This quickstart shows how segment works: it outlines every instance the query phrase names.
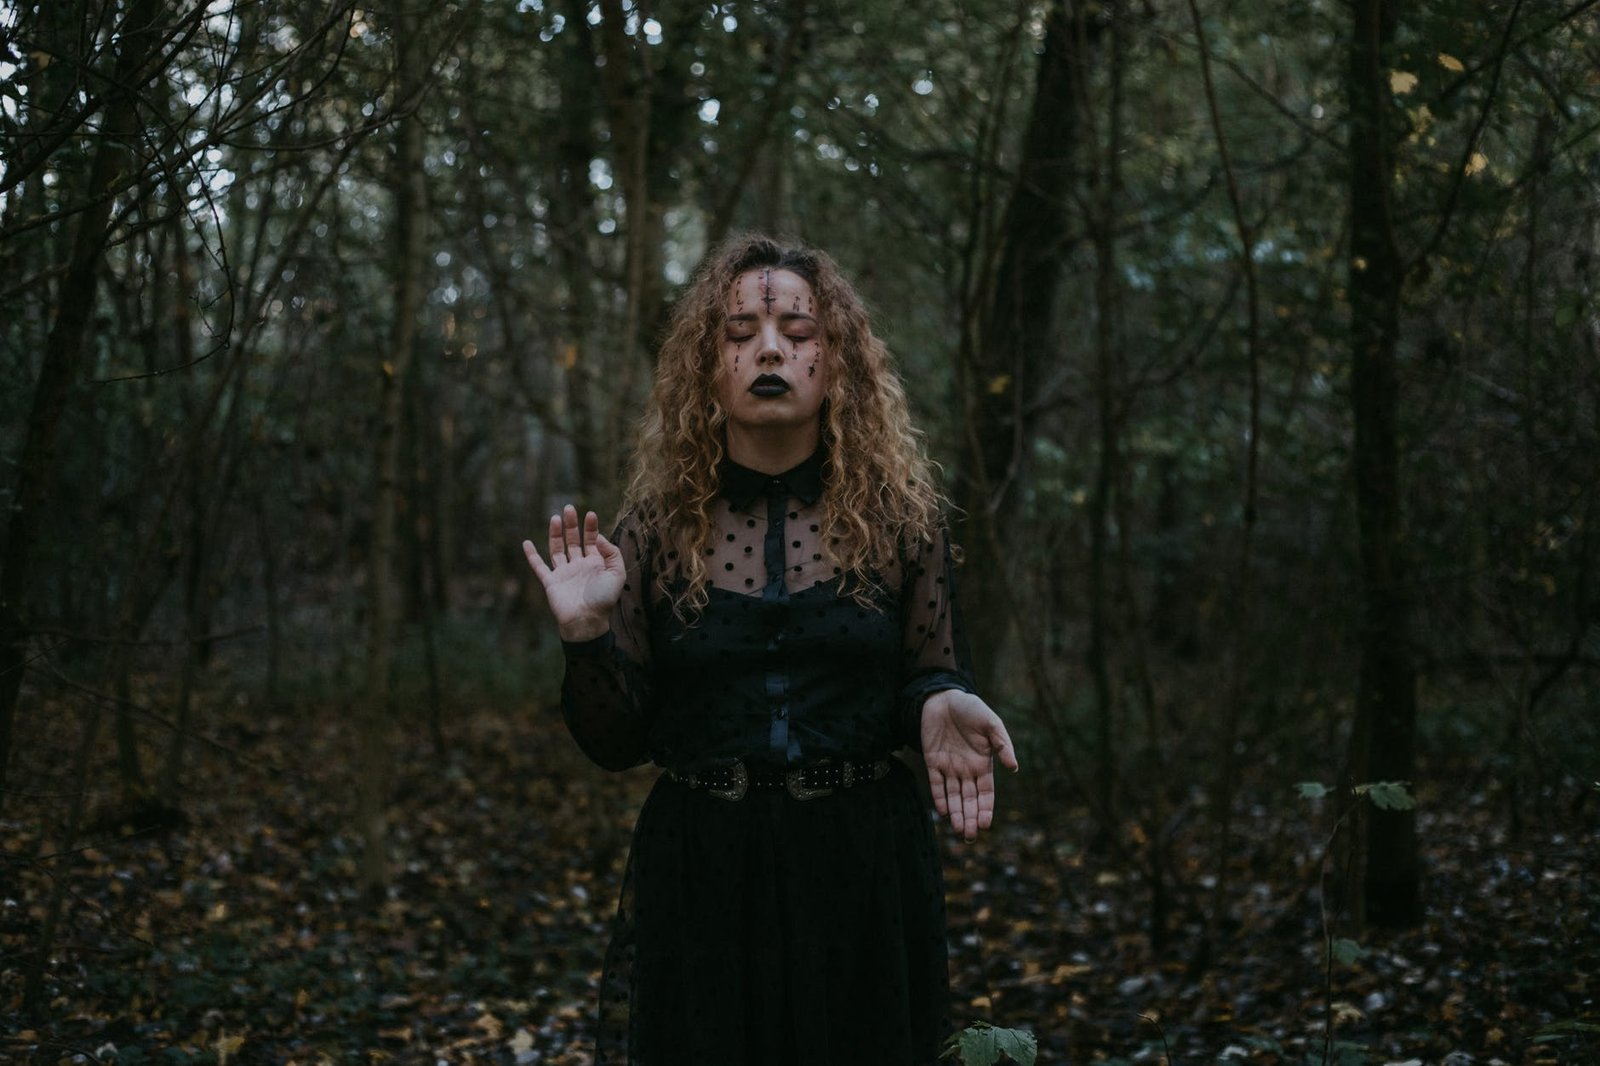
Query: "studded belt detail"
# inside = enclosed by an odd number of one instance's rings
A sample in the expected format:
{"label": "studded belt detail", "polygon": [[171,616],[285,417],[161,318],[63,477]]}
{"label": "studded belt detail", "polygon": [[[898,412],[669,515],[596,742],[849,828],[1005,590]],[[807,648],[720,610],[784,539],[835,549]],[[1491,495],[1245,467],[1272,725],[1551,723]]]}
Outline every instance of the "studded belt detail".
{"label": "studded belt detail", "polygon": [[741,800],[750,789],[782,789],[798,800],[812,799],[887,776],[891,768],[889,758],[883,758],[870,762],[837,761],[787,769],[747,766],[742,760],[730,766],[688,774],[667,770],[668,777],[691,788],[704,790],[712,795],[731,801]]}

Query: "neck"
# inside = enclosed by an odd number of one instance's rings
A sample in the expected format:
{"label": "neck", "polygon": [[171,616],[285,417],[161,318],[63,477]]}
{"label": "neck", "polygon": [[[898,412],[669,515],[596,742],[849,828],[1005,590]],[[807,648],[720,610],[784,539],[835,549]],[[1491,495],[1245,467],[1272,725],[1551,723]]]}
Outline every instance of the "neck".
{"label": "neck", "polygon": [[768,429],[728,426],[727,454],[735,463],[764,474],[779,474],[799,465],[817,449],[820,438],[820,426],[814,423],[804,429],[788,426]]}

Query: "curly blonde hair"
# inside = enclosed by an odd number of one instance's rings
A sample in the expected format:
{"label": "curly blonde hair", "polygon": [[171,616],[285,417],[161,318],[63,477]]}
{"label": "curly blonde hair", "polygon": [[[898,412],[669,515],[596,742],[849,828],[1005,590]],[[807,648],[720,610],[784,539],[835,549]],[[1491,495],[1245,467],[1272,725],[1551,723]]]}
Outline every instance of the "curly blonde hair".
{"label": "curly blonde hair", "polygon": [[898,562],[900,548],[934,538],[944,500],[935,485],[920,431],[912,427],[904,390],[887,347],[873,333],[862,300],[826,253],[797,244],[785,245],[760,234],[733,237],[707,257],[676,307],[658,358],[652,395],[640,428],[625,505],[644,521],[656,539],[658,565],[671,557],[676,563],[660,570],[680,618],[697,613],[709,600],[705,550],[714,535],[710,506],[719,493],[718,467],[725,456],[727,413],[718,400],[727,291],[742,274],[761,268],[789,270],[807,281],[816,299],[822,346],[831,364],[821,418],[821,442],[831,461],[822,496],[822,549],[841,571],[840,591],[853,586],[855,599],[869,606],[883,575]]}

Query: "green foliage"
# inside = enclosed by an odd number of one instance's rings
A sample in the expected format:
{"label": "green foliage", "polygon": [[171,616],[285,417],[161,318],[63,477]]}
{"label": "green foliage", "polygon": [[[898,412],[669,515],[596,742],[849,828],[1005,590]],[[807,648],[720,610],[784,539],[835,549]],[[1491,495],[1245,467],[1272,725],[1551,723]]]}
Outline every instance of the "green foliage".
{"label": "green foliage", "polygon": [[1406,782],[1384,781],[1354,786],[1355,795],[1368,797],[1377,808],[1385,810],[1409,810],[1415,807],[1415,799],[1408,791]]}
{"label": "green foliage", "polygon": [[1331,1056],[1325,1060],[1320,1054],[1307,1058],[1307,1066],[1364,1066],[1368,1061],[1368,1050],[1365,1045],[1350,1041],[1337,1040],[1332,1043]]}
{"label": "green foliage", "polygon": [[999,1028],[983,1021],[975,1021],[963,1031],[950,1037],[946,1042],[941,1058],[951,1058],[965,1066],[995,1066],[1002,1056],[1019,1066],[1033,1066],[1037,1055],[1037,1040],[1028,1030]]}
{"label": "green foliage", "polygon": [[1331,943],[1329,951],[1333,959],[1342,965],[1352,965],[1369,954],[1368,950],[1352,939],[1344,938],[1336,938]]}
{"label": "green foliage", "polygon": [[[1408,790],[1407,782],[1382,781],[1359,784],[1351,789],[1357,797],[1365,797],[1381,810],[1411,810],[1417,803]],[[1322,799],[1333,790],[1317,781],[1298,782],[1295,787],[1299,797],[1306,799]]]}
{"label": "green foliage", "polygon": [[1600,1023],[1576,1020],[1569,1020],[1548,1024],[1540,1029],[1534,1039],[1534,1043],[1552,1043],[1577,1034],[1600,1034]]}

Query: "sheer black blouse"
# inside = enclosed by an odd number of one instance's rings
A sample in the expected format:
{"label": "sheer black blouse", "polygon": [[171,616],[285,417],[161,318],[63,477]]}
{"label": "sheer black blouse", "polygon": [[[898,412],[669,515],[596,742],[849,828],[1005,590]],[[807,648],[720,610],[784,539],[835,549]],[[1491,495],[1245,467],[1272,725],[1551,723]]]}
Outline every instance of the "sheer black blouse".
{"label": "sheer black blouse", "polygon": [[784,474],[768,476],[728,461],[719,468],[720,496],[713,506],[714,541],[706,550],[710,578],[709,603],[686,622],[674,616],[667,594],[673,565],[637,514],[626,514],[612,538],[623,554],[628,577],[607,634],[589,642],[567,643],[562,712],[576,743],[598,764],[617,771],[648,761],[686,773],[737,761],[780,766],[837,758],[871,758],[903,746],[919,750],[921,705],[928,696],[943,689],[974,689],[956,605],[948,532],[941,530],[935,541],[903,545],[892,572],[881,574],[869,608],[857,602],[822,548],[820,500],[828,462],[820,452]]}

